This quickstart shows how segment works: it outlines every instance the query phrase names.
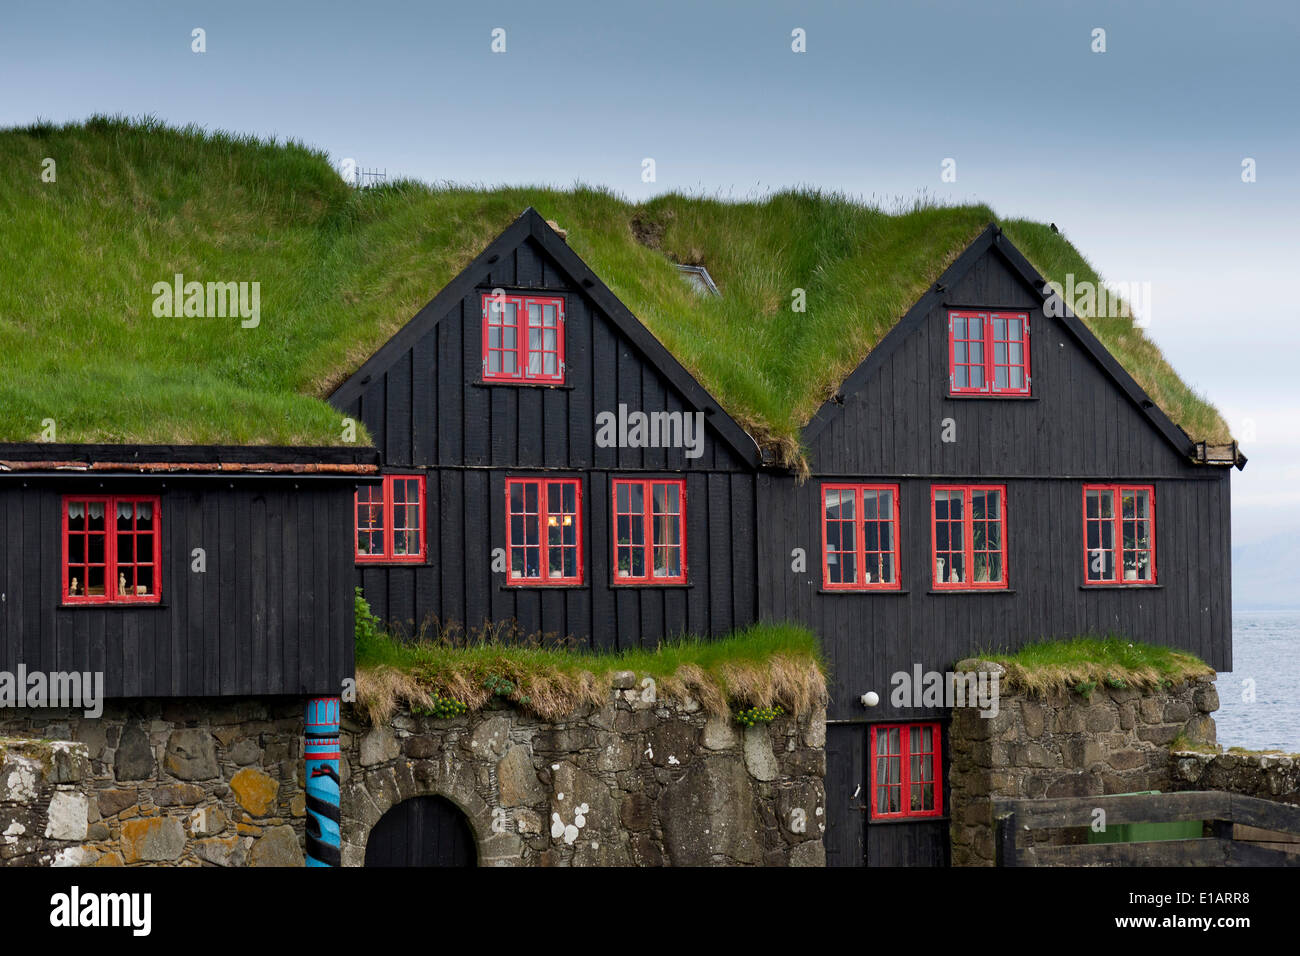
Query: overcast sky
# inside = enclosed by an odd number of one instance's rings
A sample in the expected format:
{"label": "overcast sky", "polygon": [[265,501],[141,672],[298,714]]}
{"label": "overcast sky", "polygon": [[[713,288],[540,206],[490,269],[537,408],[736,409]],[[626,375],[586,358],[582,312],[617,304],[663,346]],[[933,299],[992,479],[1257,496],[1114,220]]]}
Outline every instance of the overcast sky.
{"label": "overcast sky", "polygon": [[[1300,4],[1294,3],[872,3],[456,3],[17,3],[6,0],[0,22],[0,125],[79,119],[96,112],[156,115],[167,121],[294,137],[365,166],[425,179],[480,183],[601,183],[634,198],[670,189],[743,197],[786,186],[811,185],[874,197],[930,195],[1057,223],[1109,280],[1151,282],[1150,333],[1184,377],[1223,409],[1251,461],[1234,480],[1234,537],[1238,544],[1300,528],[1300,301],[1293,294],[1300,221]],[[656,183],[640,181],[645,157],[656,159]],[[206,53],[192,52],[193,29],[205,30]],[[792,52],[794,29],[806,31],[806,53]],[[941,181],[942,163],[956,160],[956,182]],[[491,52],[495,28],[505,30],[505,53]],[[1256,182],[1241,180],[1245,159],[1254,159]],[[1097,28],[1105,30],[1105,52],[1093,52]]]}

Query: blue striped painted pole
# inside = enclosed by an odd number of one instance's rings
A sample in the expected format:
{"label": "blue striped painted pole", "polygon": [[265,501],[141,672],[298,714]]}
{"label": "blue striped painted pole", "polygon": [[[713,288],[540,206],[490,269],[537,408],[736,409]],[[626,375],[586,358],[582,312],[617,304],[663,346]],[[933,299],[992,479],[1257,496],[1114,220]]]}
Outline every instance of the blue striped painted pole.
{"label": "blue striped painted pole", "polygon": [[340,701],[338,697],[310,698],[307,705],[304,735],[304,751],[306,778],[306,865],[310,867],[339,867],[341,862],[339,752]]}

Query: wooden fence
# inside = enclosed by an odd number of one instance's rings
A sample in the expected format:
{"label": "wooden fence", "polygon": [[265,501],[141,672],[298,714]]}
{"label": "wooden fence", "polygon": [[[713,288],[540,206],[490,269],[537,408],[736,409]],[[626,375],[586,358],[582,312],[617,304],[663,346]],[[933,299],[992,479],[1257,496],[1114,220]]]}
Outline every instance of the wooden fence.
{"label": "wooden fence", "polygon": [[[996,858],[998,866],[1300,866],[1300,807],[1227,792],[1183,792],[1044,799],[994,799],[993,814],[997,830]],[[1097,810],[1104,810],[1104,826],[1200,821],[1205,824],[1205,837],[1120,843],[1035,844],[1035,835],[1044,831],[1074,830],[1085,834],[1099,818]]]}

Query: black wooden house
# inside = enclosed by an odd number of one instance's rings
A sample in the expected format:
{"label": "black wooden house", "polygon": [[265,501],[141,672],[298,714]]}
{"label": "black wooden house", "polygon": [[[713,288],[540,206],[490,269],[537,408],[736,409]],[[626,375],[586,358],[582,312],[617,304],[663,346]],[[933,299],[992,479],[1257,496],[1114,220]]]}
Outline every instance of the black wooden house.
{"label": "black wooden house", "polygon": [[337,695],[353,673],[352,530],[349,515],[359,479],[378,472],[374,449],[228,446],[74,445],[33,443],[0,446],[0,539],[8,544],[0,555],[0,670],[103,672],[105,696],[111,699]]}
{"label": "black wooden house", "polygon": [[1206,449],[1173,424],[1080,321],[1053,301],[1043,279],[995,225],[979,236],[878,344],[802,431],[811,474],[805,479],[767,460],[756,443],[613,294],[535,210],[527,210],[331,396],[336,408],[366,424],[380,452],[385,479],[356,492],[353,576],[381,618],[397,621],[517,622],[524,631],[568,635],[601,648],[648,644],[685,632],[718,635],[763,618],[801,620],[820,634],[830,665],[826,844],[831,864],[944,864],[947,855],[945,709],[891,705],[891,674],[943,670],[975,649],[1085,633],[1112,633],[1192,651],[1221,671],[1231,668],[1229,476],[1237,451]]}
{"label": "black wooden house", "polygon": [[318,448],[5,445],[0,464],[0,659],[42,671],[103,671],[110,698],[337,694],[353,670],[353,587],[360,584],[378,617],[393,622],[516,623],[523,632],[568,636],[602,649],[651,644],[684,633],[718,636],[763,619],[801,621],[820,635],[831,668],[825,848],[833,865],[946,863],[946,709],[897,705],[890,697],[893,674],[945,670],[976,649],[1089,633],[1114,633],[1194,652],[1220,671],[1231,669],[1229,476],[1238,452],[1195,443],[1158,408],[1082,322],[1061,308],[1035,270],[995,225],[982,232],[881,340],[801,431],[810,475],[777,464],[533,209],[528,209],[332,394],[334,406],[369,429],[375,448]]}

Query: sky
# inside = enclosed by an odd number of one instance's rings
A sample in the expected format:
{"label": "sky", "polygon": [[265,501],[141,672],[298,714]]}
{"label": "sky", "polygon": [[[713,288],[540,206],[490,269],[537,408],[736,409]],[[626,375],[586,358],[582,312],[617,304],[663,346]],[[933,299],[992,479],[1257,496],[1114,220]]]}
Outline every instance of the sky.
{"label": "sky", "polygon": [[[633,199],[671,190],[743,198],[790,186],[814,186],[889,202],[925,194],[944,201],[985,202],[999,214],[1055,222],[1109,281],[1150,283],[1149,333],[1184,378],[1221,408],[1251,461],[1233,480],[1234,541],[1238,546],[1300,534],[1300,299],[1291,294],[1300,225],[1300,4],[1289,2],[766,3],[608,3],[222,2],[23,3],[4,0],[0,26],[0,126],[81,119],[93,113],[153,114],[167,122],[294,138],[392,176],[470,183],[603,184]],[[655,160],[655,182],[641,181],[645,158]],[[945,160],[955,160],[956,181],[942,179]],[[492,51],[495,30],[504,30],[504,52]],[[204,52],[194,51],[193,30],[203,29]],[[1242,181],[1246,160],[1253,160],[1254,182]],[[803,31],[805,50],[795,53],[795,30]]]}

